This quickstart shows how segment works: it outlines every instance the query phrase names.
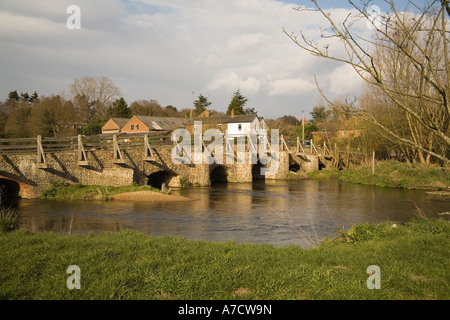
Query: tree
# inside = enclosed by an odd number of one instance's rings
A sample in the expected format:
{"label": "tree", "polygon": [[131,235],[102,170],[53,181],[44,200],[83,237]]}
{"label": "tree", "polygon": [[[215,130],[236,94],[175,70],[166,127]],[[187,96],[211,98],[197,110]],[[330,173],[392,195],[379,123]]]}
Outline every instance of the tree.
{"label": "tree", "polygon": [[329,110],[324,106],[316,106],[312,108],[314,109],[310,113],[312,117],[312,121],[315,123],[327,122],[328,120],[329,114]]}
{"label": "tree", "polygon": [[258,111],[254,108],[247,108],[244,110],[244,114],[249,115],[253,115],[251,114],[257,115]]}
{"label": "tree", "polygon": [[[375,117],[372,110],[361,108],[361,116],[369,122],[375,125],[399,144],[418,150],[449,165],[450,159],[446,150],[450,149],[450,109],[449,98],[450,76],[450,59],[448,49],[449,35],[446,14],[448,7],[448,0],[426,2],[422,6],[411,0],[407,2],[419,13],[413,14],[396,7],[393,1],[385,1],[390,7],[387,14],[378,16],[375,20],[368,12],[368,4],[364,2],[359,6],[350,1],[349,2],[355,9],[340,23],[321,8],[316,0],[312,0],[316,10],[328,22],[329,28],[322,30],[320,38],[312,38],[301,32],[299,37],[294,33],[283,30],[294,43],[304,50],[315,56],[336,61],[350,65],[366,84],[371,88],[375,88],[390,101],[392,108],[411,119],[417,130],[427,133],[438,142],[431,145],[424,145],[409,134],[401,135]],[[370,24],[374,31],[373,39],[365,39],[353,29],[361,19]],[[346,51],[348,56],[339,56],[332,54],[330,39],[339,41]],[[409,87],[404,85],[398,76],[411,80]],[[389,60],[385,57],[396,57],[394,66]],[[297,11],[304,12],[305,8],[297,7]],[[435,149],[436,144],[441,148]]]}
{"label": "tree", "polygon": [[131,117],[131,113],[128,107],[128,105],[124,98],[123,97],[119,99],[118,99],[114,102],[110,108],[110,116],[113,118],[129,118]]}
{"label": "tree", "polygon": [[27,102],[20,101],[11,111],[5,125],[5,131],[7,137],[12,137],[17,138],[30,137],[31,133],[29,122],[31,112],[31,108]]}
{"label": "tree", "polygon": [[[315,123],[306,123],[305,126],[304,133],[305,131],[305,136],[304,138],[305,140],[310,139],[311,133],[313,132],[317,132],[318,130],[318,129]],[[298,126],[295,131],[296,136],[300,138],[300,140],[303,140],[303,128],[302,126]]]}
{"label": "tree", "polygon": [[62,136],[71,135],[77,133],[73,126],[75,119],[75,111],[74,106],[71,101],[67,101],[58,95],[48,97],[44,97],[31,108],[30,119],[29,123],[31,135],[35,136],[37,135],[58,137]]}
{"label": "tree", "polygon": [[131,115],[152,116],[165,116],[164,110],[158,102],[158,101],[152,99],[150,100],[139,100],[132,103],[129,108]]}
{"label": "tree", "polygon": [[207,100],[209,99],[201,94],[200,94],[198,98],[194,102],[194,108],[195,108],[194,112],[195,116],[198,116],[208,108],[212,103]]}
{"label": "tree", "polygon": [[78,121],[82,124],[86,124],[91,121],[94,117],[94,104],[93,102],[89,102],[89,99],[84,95],[76,95],[72,100],[72,102],[74,106],[75,116]]}
{"label": "tree", "polygon": [[8,96],[8,100],[13,101],[19,101],[20,99],[20,97],[16,89],[15,91],[13,91],[9,92]]}
{"label": "tree", "polygon": [[24,102],[29,103],[30,101],[30,97],[28,93],[27,92],[23,93],[25,92],[21,92],[20,96],[20,100]]}
{"label": "tree", "polygon": [[32,104],[40,102],[39,101],[39,96],[37,92],[35,90],[34,93],[31,95],[30,100],[30,101]]}
{"label": "tree", "polygon": [[226,113],[227,115],[231,115],[232,110],[234,110],[234,114],[237,115],[242,115],[247,113],[244,109],[244,107],[248,101],[248,99],[243,96],[238,89],[234,94],[232,99],[229,105]]}
{"label": "tree", "polygon": [[87,100],[88,105],[93,109],[91,113],[96,119],[104,119],[107,115],[109,108],[115,100],[121,96],[121,92],[119,88],[115,86],[113,82],[108,77],[84,77],[79,79],[75,78],[73,82],[70,86],[70,90],[73,99],[83,97]]}
{"label": "tree", "polygon": [[95,119],[97,120],[92,120],[85,126],[78,130],[78,134],[80,134],[88,136],[93,135],[97,135],[102,133],[102,127],[104,126],[107,121],[103,119]]}

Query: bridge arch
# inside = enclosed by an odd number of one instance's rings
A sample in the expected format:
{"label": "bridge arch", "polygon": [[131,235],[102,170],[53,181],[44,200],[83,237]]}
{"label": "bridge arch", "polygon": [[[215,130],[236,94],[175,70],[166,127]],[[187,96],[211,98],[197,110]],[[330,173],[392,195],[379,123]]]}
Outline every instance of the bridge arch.
{"label": "bridge arch", "polygon": [[156,172],[155,172],[147,176],[147,185],[149,185],[157,189],[162,189],[164,185],[166,187],[168,186],[171,179],[177,175],[176,173],[170,170],[161,170]]}
{"label": "bridge arch", "polygon": [[213,168],[210,173],[210,178],[211,184],[224,183],[228,182],[227,176],[228,176],[227,168],[224,166],[220,165]]}
{"label": "bridge arch", "polygon": [[0,174],[0,189],[2,197],[11,198],[34,198],[33,186],[19,178],[16,178],[9,175]]}

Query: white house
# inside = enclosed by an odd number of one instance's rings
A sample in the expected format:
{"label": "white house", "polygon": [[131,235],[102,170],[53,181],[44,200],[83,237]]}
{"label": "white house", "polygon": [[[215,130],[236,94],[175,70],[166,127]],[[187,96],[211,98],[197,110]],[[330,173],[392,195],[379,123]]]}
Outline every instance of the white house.
{"label": "white house", "polygon": [[245,115],[241,116],[237,116],[228,118],[227,125],[226,134],[227,132],[228,137],[232,138],[242,136],[246,136],[250,134],[257,135],[261,134],[262,127],[260,119],[255,115]]}
{"label": "white house", "polygon": [[187,123],[186,128],[193,134],[200,132],[199,124],[201,124],[203,134],[206,130],[214,128],[219,130],[223,133],[227,135],[229,139],[231,139],[243,136],[253,135],[262,136],[260,135],[266,136],[267,132],[266,131],[267,127],[264,120],[253,114],[253,115],[220,116],[202,117],[193,118]]}

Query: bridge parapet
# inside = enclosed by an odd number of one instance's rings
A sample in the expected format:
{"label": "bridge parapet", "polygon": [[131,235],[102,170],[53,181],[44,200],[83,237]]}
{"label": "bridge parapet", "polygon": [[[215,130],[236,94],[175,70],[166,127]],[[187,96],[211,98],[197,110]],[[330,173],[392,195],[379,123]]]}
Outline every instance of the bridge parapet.
{"label": "bridge parapet", "polygon": [[[21,196],[28,198],[35,197],[51,185],[51,182],[78,183],[86,185],[117,186],[125,186],[133,183],[144,184],[148,183],[149,177],[158,172],[166,172],[168,186],[181,186],[181,180],[187,180],[195,185],[206,186],[211,185],[211,174],[215,167],[224,166],[228,182],[252,182],[255,164],[249,161],[242,163],[228,163],[225,155],[221,164],[201,164],[189,163],[175,164],[172,158],[175,142],[171,141],[171,136],[166,132],[158,134],[126,134],[53,138],[42,137],[19,139],[0,139],[0,178],[15,181],[20,184]],[[279,155],[280,165],[277,173],[264,177],[268,179],[284,179],[289,171],[291,154],[286,145],[281,144],[281,149]],[[245,148],[248,153],[251,139]],[[202,152],[209,146],[202,144]],[[191,159],[195,159],[191,153]]]}

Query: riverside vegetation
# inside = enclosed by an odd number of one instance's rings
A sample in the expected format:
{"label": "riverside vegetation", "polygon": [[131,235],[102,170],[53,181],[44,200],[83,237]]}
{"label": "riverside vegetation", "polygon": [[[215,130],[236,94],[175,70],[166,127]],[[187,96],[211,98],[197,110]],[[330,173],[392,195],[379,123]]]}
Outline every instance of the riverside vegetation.
{"label": "riverside vegetation", "polygon": [[[17,214],[5,208],[1,211],[0,250],[0,299],[266,299],[450,299],[448,266],[450,262],[448,251],[450,243],[450,221],[419,216],[402,225],[388,223],[355,225],[347,231],[339,230],[335,239],[324,239],[316,246],[306,249],[296,246],[277,247],[269,245],[241,244],[234,242],[212,242],[186,239],[179,237],[154,237],[131,231],[85,235],[65,235],[53,233],[34,233],[24,230],[17,230]],[[310,174],[311,178],[336,178],[351,182],[397,187],[446,189],[449,185],[449,175],[443,168],[400,164],[386,161],[378,163],[374,177],[368,168],[344,171],[321,171]],[[148,186],[133,186],[121,188],[97,187],[77,185],[67,186],[56,183],[42,195],[42,199],[108,199],[114,194],[133,191],[151,190]],[[65,284],[69,275],[65,271],[72,264],[81,268],[81,290],[69,290]],[[366,283],[369,276],[366,272],[369,265],[378,265],[381,271],[381,290],[368,290]]]}
{"label": "riverside vegetation", "polygon": [[[355,226],[346,232],[341,231],[336,239],[329,239],[310,249],[303,249],[297,246],[276,247],[269,245],[239,244],[235,242],[211,242],[185,239],[178,237],[153,237],[131,231],[85,235],[64,235],[52,233],[34,233],[23,230],[0,232],[0,248],[2,255],[0,262],[0,299],[240,299],[446,299],[450,298],[448,266],[450,262],[448,251],[450,235],[450,222],[442,219],[426,219],[418,217],[403,225],[388,223]],[[366,283],[369,276],[365,271],[369,265],[379,265],[381,272],[381,290],[368,290]],[[81,290],[68,290],[66,283],[69,276],[65,270],[71,265],[78,265],[81,271]]]}
{"label": "riverside vegetation", "polygon": [[377,162],[374,175],[372,172],[372,168],[370,164],[357,169],[349,169],[340,171],[336,170],[327,170],[315,171],[308,174],[308,177],[314,179],[331,179],[335,178],[345,182],[367,185],[375,185],[381,187],[398,187],[408,189],[421,189],[446,190],[450,191],[450,169],[441,167],[437,165],[414,163],[409,164],[391,160],[387,160]]}
{"label": "riverside vegetation", "polygon": [[169,189],[161,190],[148,186],[140,186],[136,184],[128,186],[118,187],[96,186],[90,186],[79,184],[71,184],[67,185],[60,182],[51,182],[51,187],[43,191],[39,198],[43,200],[111,200],[114,195],[127,192],[150,191],[169,195],[170,191]]}

